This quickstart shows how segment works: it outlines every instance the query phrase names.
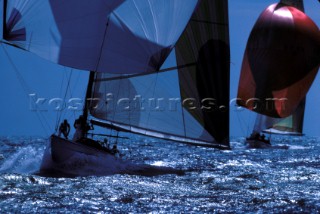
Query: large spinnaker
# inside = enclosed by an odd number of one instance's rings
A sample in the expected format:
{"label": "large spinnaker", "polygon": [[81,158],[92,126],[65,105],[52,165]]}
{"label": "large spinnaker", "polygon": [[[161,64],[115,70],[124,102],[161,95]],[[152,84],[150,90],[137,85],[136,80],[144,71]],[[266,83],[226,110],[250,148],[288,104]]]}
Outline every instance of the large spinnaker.
{"label": "large spinnaker", "polygon": [[188,22],[199,0],[172,0],[168,1],[150,0],[70,0],[66,1],[60,0],[7,0],[6,15],[6,30],[3,38],[14,45],[38,55],[53,62],[66,66],[84,70],[122,74],[130,74],[157,71],[169,54]]}
{"label": "large spinnaker", "polygon": [[[213,126],[206,126],[205,122],[207,114],[201,112],[201,102],[199,98],[203,85],[192,78],[190,83],[186,84],[185,77],[195,75],[195,72],[207,72],[208,78],[213,78],[213,83],[215,75],[227,84],[219,89],[227,96],[223,98],[228,100],[229,94],[229,42],[227,1],[213,1],[203,0],[194,14],[177,46],[159,72],[145,75],[124,75],[120,77],[113,74],[101,73],[97,74],[94,83],[94,99],[91,105],[91,115],[97,119],[93,123],[122,131],[126,130],[132,132],[165,139],[211,147],[229,148],[228,136],[218,139],[213,133]],[[191,58],[184,60],[180,59],[183,46],[191,51]],[[211,88],[210,98],[219,99],[216,95],[216,90]],[[203,40],[195,36],[199,33],[205,33]],[[223,118],[229,121],[229,113],[221,111],[225,114]],[[218,63],[216,67],[211,65],[211,61]],[[226,72],[211,75],[210,72]],[[223,135],[229,135],[229,131],[225,131]],[[184,92],[188,88],[190,95]],[[223,102],[226,106],[228,109],[228,102]],[[221,70],[215,69],[221,65]],[[215,117],[220,122],[221,117]],[[175,55],[179,50],[180,56]],[[198,17],[203,13],[204,17]],[[197,47],[191,47],[196,43]],[[191,42],[186,41],[189,37]],[[207,66],[205,70],[202,66]],[[202,103],[207,105],[211,103]]]}
{"label": "large spinnaker", "polygon": [[125,0],[95,0],[94,2],[90,0],[24,0],[4,0],[6,8],[5,26],[4,39],[10,43],[18,47],[36,54],[41,57],[56,63],[71,67],[87,70],[95,70],[97,67],[105,32],[108,15]]}
{"label": "large spinnaker", "polygon": [[293,114],[285,118],[274,118],[263,115],[258,114],[256,120],[255,125],[253,131],[253,133],[260,133],[262,132],[270,134],[287,135],[292,135],[299,136],[303,135],[303,126],[305,107],[305,100],[307,99],[303,99]]}
{"label": "large spinnaker", "polygon": [[301,11],[293,7],[282,3],[271,5],[261,14],[252,31],[249,38],[244,56],[238,90],[238,104],[258,113],[272,117],[287,117],[293,113],[301,101],[306,95],[318,71],[320,62],[320,35],[319,30],[315,23],[305,14]]}

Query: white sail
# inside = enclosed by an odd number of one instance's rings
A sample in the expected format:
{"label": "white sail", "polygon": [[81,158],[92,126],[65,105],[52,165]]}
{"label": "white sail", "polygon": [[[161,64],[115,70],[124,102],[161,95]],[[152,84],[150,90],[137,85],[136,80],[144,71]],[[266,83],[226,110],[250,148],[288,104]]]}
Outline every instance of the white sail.
{"label": "white sail", "polygon": [[305,106],[305,98],[299,105],[295,112],[291,115],[285,118],[274,118],[263,115],[258,114],[256,120],[253,131],[253,133],[258,133],[263,132],[271,134],[292,135],[303,135],[303,125]]}
{"label": "white sail", "polygon": [[107,74],[97,74],[95,80],[94,97],[99,98],[99,102],[94,104],[95,108],[91,110],[92,115],[97,118],[132,127],[137,127],[143,129],[146,135],[150,131],[164,134],[168,136],[178,136],[186,138],[196,139],[208,142],[215,140],[204,130],[202,126],[186,109],[182,108],[178,74],[177,69],[171,71],[135,77],[129,78],[116,78],[112,80],[113,75]]}
{"label": "white sail", "polygon": [[12,44],[38,55],[53,62],[78,69],[114,73],[137,73],[153,71],[157,70],[165,60],[173,46],[183,31],[197,4],[198,0],[172,0],[168,1],[150,0],[76,0],[61,1],[55,0],[8,0],[6,4],[6,30],[3,37]]}

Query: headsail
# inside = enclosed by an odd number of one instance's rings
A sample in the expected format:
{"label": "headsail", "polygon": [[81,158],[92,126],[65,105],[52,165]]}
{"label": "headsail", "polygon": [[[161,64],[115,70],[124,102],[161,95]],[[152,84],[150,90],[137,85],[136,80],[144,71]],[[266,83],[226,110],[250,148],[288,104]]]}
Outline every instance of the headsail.
{"label": "headsail", "polygon": [[[162,67],[159,72],[145,75],[125,75],[119,76],[105,73],[97,74],[94,84],[94,98],[91,107],[91,115],[98,119],[94,123],[128,131],[160,138],[195,144],[207,145],[212,147],[229,148],[228,135],[229,128],[223,123],[229,124],[228,100],[229,94],[229,40],[228,17],[228,3],[224,0],[213,1],[209,0],[202,0],[174,50]],[[200,99],[205,98],[217,99],[220,105],[225,105],[225,109],[214,109],[206,113],[200,107],[214,107],[211,100],[207,100],[202,103]],[[215,119],[224,124],[222,129],[210,122]],[[216,85],[211,87],[208,92],[203,90],[212,83]],[[162,58],[155,58],[158,65],[162,62]],[[218,112],[223,114],[222,118],[218,116]],[[219,137],[217,132],[223,132]],[[197,74],[203,71],[203,75]]]}
{"label": "headsail", "polygon": [[262,132],[271,134],[292,135],[303,135],[303,123],[304,117],[305,103],[305,99],[303,99],[294,113],[288,117],[284,118],[274,118],[263,115],[258,114],[256,120],[253,131],[253,133],[258,133]]}
{"label": "headsail", "polygon": [[173,0],[169,1],[147,0],[71,0],[66,1],[58,0],[7,0],[6,17],[6,30],[3,37],[12,44],[29,51],[49,60],[66,66],[84,70],[113,73],[134,73],[153,72],[157,70],[168,55],[187,24],[199,0]]}
{"label": "headsail", "polygon": [[320,35],[319,30],[315,23],[306,15],[301,11],[284,3],[290,0],[288,0],[283,3],[271,5],[261,14],[253,29],[249,38],[244,56],[238,92],[238,104],[258,113],[273,117],[286,117],[293,113],[301,101],[306,95],[317,73],[320,62]]}

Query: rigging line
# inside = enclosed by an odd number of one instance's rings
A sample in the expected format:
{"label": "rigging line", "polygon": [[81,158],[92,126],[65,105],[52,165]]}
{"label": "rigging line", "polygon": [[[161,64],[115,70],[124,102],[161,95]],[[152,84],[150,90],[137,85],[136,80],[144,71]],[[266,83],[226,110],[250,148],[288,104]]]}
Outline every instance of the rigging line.
{"label": "rigging line", "polygon": [[[152,96],[154,99],[155,95],[156,87],[159,74],[158,72],[157,72],[154,85]],[[149,126],[149,122],[151,111],[151,109],[149,109],[149,111],[147,119],[146,126],[149,127],[148,124]],[[145,135],[147,135],[147,131],[146,129]],[[157,104],[157,100],[155,100],[156,102],[156,106]]]}
{"label": "rigging line", "polygon": [[[67,67],[64,67],[64,72],[62,72],[66,75],[64,75],[64,79],[66,79],[67,83],[66,82],[67,86],[64,91],[65,91],[65,94],[63,100],[64,103],[62,104],[66,104],[66,99],[68,92],[71,92],[67,89],[71,88],[69,86],[71,79],[71,77],[73,69],[70,70],[71,72],[69,76],[68,76],[67,72],[70,71],[65,68]],[[62,110],[58,112],[61,113],[57,115],[59,115],[58,125],[61,121],[62,116],[64,118],[68,118],[67,113],[67,111],[62,111],[65,109],[60,109]],[[61,108],[65,108],[67,106],[65,105]],[[62,97],[62,92],[60,94]]]}
{"label": "rigging line", "polygon": [[76,82],[75,80],[74,85],[71,91],[71,95],[70,93],[71,97],[73,96],[73,92],[74,92],[78,84],[80,77],[80,72],[75,72],[77,73]]}
{"label": "rigging line", "polygon": [[[65,76],[65,72],[63,72],[62,78],[63,78],[61,82],[59,94],[59,97],[62,93],[62,89],[64,84]],[[56,118],[56,122],[55,131],[59,130],[58,129],[58,127],[59,121],[58,123],[60,116],[60,112],[57,112]]]}
{"label": "rigging line", "polygon": [[[76,90],[76,88],[78,84],[80,77],[80,72],[76,72],[77,75],[76,80],[73,84],[73,87],[70,91],[70,97],[73,97],[73,94]],[[73,118],[74,121],[76,118],[76,110],[72,110],[70,116],[64,116],[67,118]]]}
{"label": "rigging line", "polygon": [[22,75],[19,73],[18,69],[13,62],[11,58],[4,45],[2,43],[1,45],[12,66],[19,81],[22,87],[26,94],[31,91],[30,89],[23,79]]}
{"label": "rigging line", "polygon": [[239,113],[236,113],[238,121],[240,125],[241,132],[246,134],[247,135],[248,135],[248,131],[245,131],[245,127],[244,129],[245,124],[244,123],[241,119]]}
{"label": "rigging line", "polygon": [[[4,45],[2,44],[0,44],[10,63],[13,68],[18,79],[24,91],[26,96],[27,96],[28,92],[30,92],[31,91],[27,84],[24,80],[18,69],[13,62],[12,59],[6,49]],[[40,117],[40,113],[37,111],[36,110],[36,115],[38,118],[43,129],[48,136],[48,132],[45,127],[43,122]]]}
{"label": "rigging line", "polygon": [[136,74],[128,75],[123,75],[115,77],[111,77],[107,78],[96,79],[96,82],[109,81],[117,80],[122,79],[127,79],[136,77],[149,75],[152,74],[160,73],[174,70],[179,69],[190,67],[196,66],[196,63],[187,63],[189,64],[182,65],[171,67],[164,69],[159,70],[155,72],[148,72]]}
{"label": "rigging line", "polygon": [[183,103],[181,100],[180,104],[181,103],[182,117],[183,121],[183,125],[184,133],[185,137],[187,137],[186,132],[186,128],[185,117]]}
{"label": "rigging line", "polygon": [[[44,124],[45,124],[47,129],[50,130],[52,130],[49,123],[48,122],[48,121],[44,115],[40,112],[39,111],[39,115],[42,116],[43,121],[44,119]],[[48,135],[48,131],[46,131],[47,136]]]}
{"label": "rigging line", "polygon": [[[68,78],[67,76],[68,80],[67,78],[68,83],[67,81],[67,86],[65,92],[65,94],[63,99],[64,103],[67,97],[67,95],[70,89],[70,86],[71,78],[73,74],[73,70],[72,68],[69,76]],[[65,114],[66,115],[64,111],[64,114],[62,110],[59,112],[61,112],[60,115],[58,122],[58,124],[60,124],[62,116],[63,114],[65,118]]]}
{"label": "rigging line", "polygon": [[97,71],[101,60],[103,49],[107,34],[108,27],[109,25],[110,15],[109,15],[107,20],[106,27],[104,33],[104,35],[101,46],[99,56],[96,67],[95,72]]}
{"label": "rigging line", "polygon": [[[24,80],[23,76],[20,73],[18,69],[13,62],[9,54],[4,46],[2,46],[10,62],[13,67],[17,77],[22,87],[25,92],[25,94],[31,94],[29,93],[31,90],[29,86],[28,88],[28,85]],[[49,126],[48,122],[42,114],[41,112],[37,111],[36,110],[36,114],[41,124],[41,125],[48,136],[48,132],[47,129],[50,130],[50,124]],[[42,116],[42,120],[41,118],[40,116]],[[46,124],[46,128],[45,126]]]}
{"label": "rigging line", "polygon": [[[113,112],[112,120],[115,121],[116,112],[117,108],[117,103],[114,103],[113,106],[114,107]],[[117,96],[116,95],[117,100],[114,101],[119,102],[117,101],[119,98],[120,91],[121,85],[121,80],[120,80],[118,85]],[[110,128],[110,135],[112,134],[113,128]],[[108,106],[107,107],[108,109]]]}
{"label": "rigging line", "polygon": [[[95,92],[91,89],[94,87],[94,83],[96,75],[93,75],[92,72],[96,72],[98,69],[101,59],[104,45],[106,40],[108,28],[109,25],[110,15],[109,15],[107,20],[105,29],[103,39],[101,45],[98,61],[97,62],[95,71],[90,71],[89,78],[89,82],[92,77],[92,84],[89,86],[89,83],[88,85],[85,97],[84,106],[83,115],[84,113],[87,121],[88,112],[88,108],[87,103],[88,95],[92,97],[92,94]],[[91,94],[88,94],[89,90],[90,90]],[[89,89],[89,88],[90,87],[92,88]]]}
{"label": "rigging line", "polygon": [[[131,101],[129,101],[129,105],[128,118],[129,124],[131,124],[131,109],[132,111],[131,107],[132,103],[131,105]],[[131,91],[131,87],[129,85],[128,89],[129,88],[128,92],[129,90],[129,96],[130,98]]]}

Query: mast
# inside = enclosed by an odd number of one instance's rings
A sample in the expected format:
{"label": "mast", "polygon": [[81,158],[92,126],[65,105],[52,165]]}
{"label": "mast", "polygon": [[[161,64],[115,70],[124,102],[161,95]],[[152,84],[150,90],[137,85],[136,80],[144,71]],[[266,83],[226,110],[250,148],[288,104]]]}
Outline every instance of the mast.
{"label": "mast", "polygon": [[84,121],[87,121],[89,109],[90,102],[89,102],[92,97],[93,88],[93,84],[95,76],[95,72],[91,71],[90,72],[88,83],[85,99],[84,107],[83,112]]}
{"label": "mast", "polygon": [[7,0],[3,0],[3,6],[2,11],[3,15],[2,13],[3,16],[2,29],[1,28],[2,32],[1,39],[4,39],[5,38],[6,30],[6,24],[7,8]]}
{"label": "mast", "polygon": [[[95,73],[94,71],[90,71],[90,72],[87,89],[85,100],[85,102],[83,112],[84,121],[87,121],[89,108],[90,99],[92,98],[93,86],[95,78]],[[107,21],[105,30],[104,34],[104,38],[101,47],[100,52],[100,56],[98,60],[97,69],[99,64],[99,63],[101,59],[102,52],[102,48],[104,45],[105,40],[109,24],[110,16],[108,16],[108,20]]]}
{"label": "mast", "polygon": [[302,11],[303,13],[304,11],[304,9],[303,0],[281,0],[280,3],[285,4],[289,6],[292,6]]}

